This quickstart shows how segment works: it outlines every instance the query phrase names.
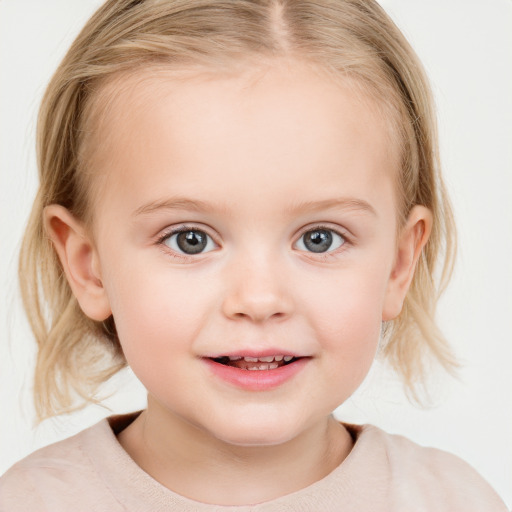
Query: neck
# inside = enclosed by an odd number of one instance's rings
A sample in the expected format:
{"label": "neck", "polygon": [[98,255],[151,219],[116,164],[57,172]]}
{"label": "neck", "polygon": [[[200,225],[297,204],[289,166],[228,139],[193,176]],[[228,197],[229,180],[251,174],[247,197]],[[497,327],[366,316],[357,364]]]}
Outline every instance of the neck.
{"label": "neck", "polygon": [[271,500],[302,489],[323,478],[333,470],[345,459],[352,447],[352,440],[346,429],[331,416],[308,429],[293,439],[281,444],[272,446],[239,446],[226,443],[167,411],[162,411],[149,399],[148,408],[135,421],[119,434],[119,442],[141,468],[164,486],[185,497],[206,503],[222,505],[249,505]]}

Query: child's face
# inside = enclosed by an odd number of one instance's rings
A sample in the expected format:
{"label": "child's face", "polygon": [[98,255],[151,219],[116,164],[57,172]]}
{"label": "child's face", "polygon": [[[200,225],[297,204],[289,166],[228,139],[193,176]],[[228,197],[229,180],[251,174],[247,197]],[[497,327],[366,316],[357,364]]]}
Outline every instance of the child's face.
{"label": "child's face", "polygon": [[[110,107],[111,114],[98,137],[107,142],[97,155],[98,171],[103,177],[94,213],[94,251],[91,266],[96,296],[80,300],[85,311],[103,292],[104,316],[112,311],[126,359],[150,394],[150,413],[184,421],[228,443],[257,445],[281,443],[320,425],[361,384],[374,358],[383,321],[398,313],[409,279],[403,272],[396,248],[396,205],[394,183],[398,157],[379,114],[366,103],[359,102],[355,94],[320,77],[307,68],[295,65],[292,74],[276,65],[257,75],[180,82],[159,75],[142,82],[123,83],[123,90]],[[295,356],[299,360],[279,369],[243,370],[215,362],[213,358],[249,356]],[[187,232],[181,235],[171,234],[176,229]],[[246,366],[265,363],[235,363]]]}

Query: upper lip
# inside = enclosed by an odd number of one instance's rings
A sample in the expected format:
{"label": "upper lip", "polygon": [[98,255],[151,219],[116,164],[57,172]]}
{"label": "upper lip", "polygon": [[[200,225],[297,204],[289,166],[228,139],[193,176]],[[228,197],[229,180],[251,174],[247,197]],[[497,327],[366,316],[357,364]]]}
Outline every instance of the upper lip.
{"label": "upper lip", "polygon": [[304,357],[308,357],[292,351],[283,349],[275,349],[271,348],[269,349],[261,350],[247,349],[243,349],[235,351],[220,352],[215,354],[204,356],[211,359],[216,359],[224,357],[238,357],[242,358],[245,357],[260,358],[274,356],[291,356],[295,358]]}

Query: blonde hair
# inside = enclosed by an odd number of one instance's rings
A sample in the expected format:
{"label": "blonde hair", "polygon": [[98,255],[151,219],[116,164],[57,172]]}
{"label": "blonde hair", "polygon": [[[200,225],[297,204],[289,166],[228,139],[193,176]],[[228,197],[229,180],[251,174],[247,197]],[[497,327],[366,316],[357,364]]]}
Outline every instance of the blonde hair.
{"label": "blonde hair", "polygon": [[54,249],[43,228],[43,209],[50,204],[59,204],[69,209],[77,218],[87,219],[90,213],[83,142],[83,135],[102,84],[124,72],[133,72],[155,65],[175,69],[198,65],[212,70],[230,67],[254,57],[292,57],[318,65],[334,76],[354,81],[370,94],[395,121],[402,154],[402,165],[398,178],[400,219],[404,220],[413,205],[424,205],[433,212],[433,230],[421,256],[402,311],[398,318],[384,326],[381,354],[403,377],[406,390],[415,400],[425,381],[429,360],[436,360],[449,371],[455,367],[455,360],[434,321],[436,301],[449,279],[454,259],[455,243],[453,218],[439,168],[436,123],[429,85],[417,57],[399,30],[376,2],[369,0],[108,0],[92,17],[74,42],[49,84],[40,109],[37,144],[40,185],[21,249],[19,273],[24,305],[38,344],[38,354],[35,375],[35,400],[38,417],[42,418],[71,410],[96,399],[98,387],[126,364],[116,333],[113,319],[98,323],[86,317],[74,298]]}

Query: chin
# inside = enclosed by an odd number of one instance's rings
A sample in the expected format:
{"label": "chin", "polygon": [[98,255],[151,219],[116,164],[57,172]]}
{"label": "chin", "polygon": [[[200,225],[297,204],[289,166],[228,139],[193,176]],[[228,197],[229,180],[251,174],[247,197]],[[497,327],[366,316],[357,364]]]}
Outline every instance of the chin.
{"label": "chin", "polygon": [[210,431],[219,440],[230,445],[244,447],[252,447],[273,446],[283,444],[288,442],[295,438],[301,432],[297,428],[297,423],[295,422],[290,425],[281,419],[271,422],[265,421],[233,421],[214,432]]}

